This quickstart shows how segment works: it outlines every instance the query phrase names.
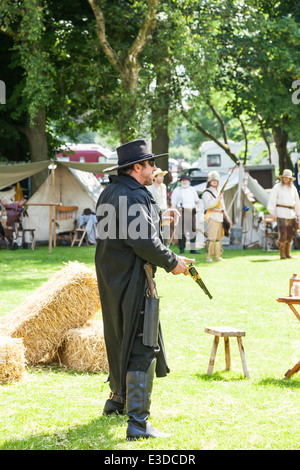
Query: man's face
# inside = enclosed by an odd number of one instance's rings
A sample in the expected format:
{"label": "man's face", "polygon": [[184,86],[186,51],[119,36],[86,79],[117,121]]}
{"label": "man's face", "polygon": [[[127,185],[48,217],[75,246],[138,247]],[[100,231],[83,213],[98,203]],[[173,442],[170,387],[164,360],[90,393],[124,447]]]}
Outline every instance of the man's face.
{"label": "man's face", "polygon": [[153,181],[153,174],[157,169],[156,165],[155,164],[155,160],[148,160],[143,163],[145,164],[141,165],[142,170],[140,174],[141,180],[140,182],[145,186],[149,186],[152,185]]}
{"label": "man's face", "polygon": [[184,188],[188,188],[190,185],[190,181],[188,179],[185,179],[181,180],[181,187]]}

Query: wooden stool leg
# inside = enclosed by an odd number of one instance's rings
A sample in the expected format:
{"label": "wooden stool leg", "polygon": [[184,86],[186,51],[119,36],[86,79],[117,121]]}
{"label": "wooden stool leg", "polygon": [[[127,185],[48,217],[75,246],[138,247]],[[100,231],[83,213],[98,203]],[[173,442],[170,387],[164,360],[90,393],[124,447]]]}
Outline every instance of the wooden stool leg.
{"label": "wooden stool leg", "polygon": [[300,361],[296,363],[294,367],[286,372],[285,377],[288,378],[292,376],[293,374],[297,373],[300,369]]}
{"label": "wooden stool leg", "polygon": [[231,362],[230,351],[229,337],[224,337],[225,356],[225,361],[226,367],[225,369],[226,371],[230,370],[231,366]]}
{"label": "wooden stool leg", "polygon": [[208,369],[207,371],[207,375],[212,375],[213,371],[216,354],[218,346],[219,341],[219,337],[217,336],[215,336],[211,352]]}
{"label": "wooden stool leg", "polygon": [[239,348],[242,364],[245,377],[248,377],[249,379],[250,375],[248,369],[245,353],[241,337],[237,337],[237,340]]}

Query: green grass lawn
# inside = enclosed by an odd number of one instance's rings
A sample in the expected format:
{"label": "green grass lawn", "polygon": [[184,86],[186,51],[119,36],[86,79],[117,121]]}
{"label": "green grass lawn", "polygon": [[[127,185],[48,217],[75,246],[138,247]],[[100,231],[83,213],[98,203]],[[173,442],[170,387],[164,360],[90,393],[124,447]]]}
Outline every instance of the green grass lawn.
{"label": "green grass lawn", "polygon": [[[169,439],[152,439],[136,442],[126,442],[126,417],[102,417],[102,409],[109,392],[106,374],[91,374],[54,366],[37,365],[27,369],[24,381],[0,386],[0,449],[28,449],[43,450],[70,449],[135,450],[139,449],[158,450],[212,450],[299,449],[300,443],[299,410],[300,372],[286,380],[283,374],[300,359],[300,323],[288,307],[275,301],[279,296],[288,295],[289,278],[295,273],[300,274],[300,252],[293,252],[297,259],[280,261],[277,252],[267,253],[261,250],[224,251],[225,262],[206,264],[203,249],[195,264],[213,297],[211,301],[189,276],[174,276],[159,269],[157,276],[158,291],[161,296],[161,320],[169,365],[171,372],[166,378],[155,379],[150,420],[155,427],[172,434]],[[50,255],[47,247],[38,246],[35,250],[0,251],[0,317],[9,312],[71,259],[76,260],[94,266],[94,247],[56,247]],[[205,326],[231,326],[247,330],[243,340],[251,379],[244,378],[236,338],[230,339],[232,362],[232,371],[225,371],[223,339],[220,339],[213,376],[206,375],[213,337],[204,332]]]}

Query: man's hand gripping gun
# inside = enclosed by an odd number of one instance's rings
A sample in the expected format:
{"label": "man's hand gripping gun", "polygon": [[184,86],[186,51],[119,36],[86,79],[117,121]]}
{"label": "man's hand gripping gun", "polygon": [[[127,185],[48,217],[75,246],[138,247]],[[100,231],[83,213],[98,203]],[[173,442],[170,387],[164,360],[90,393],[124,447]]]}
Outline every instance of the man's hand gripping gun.
{"label": "man's hand gripping gun", "polygon": [[212,296],[201,278],[198,272],[192,263],[188,266],[188,272],[189,274],[193,279],[210,299],[212,299]]}

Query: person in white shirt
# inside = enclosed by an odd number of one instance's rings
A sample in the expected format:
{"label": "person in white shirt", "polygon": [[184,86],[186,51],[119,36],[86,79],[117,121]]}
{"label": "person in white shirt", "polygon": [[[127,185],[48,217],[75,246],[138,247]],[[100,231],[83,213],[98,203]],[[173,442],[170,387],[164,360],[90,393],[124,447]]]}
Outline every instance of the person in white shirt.
{"label": "person in white shirt", "polygon": [[153,183],[152,185],[147,187],[147,188],[151,193],[154,199],[158,205],[161,211],[163,212],[167,210],[167,189],[165,184],[164,183],[164,177],[168,172],[169,171],[164,171],[159,168],[157,168],[153,174]]}
{"label": "person in white shirt", "polygon": [[206,188],[202,194],[202,199],[206,211],[205,216],[207,223],[207,255],[206,260],[207,262],[218,261],[222,261],[223,259],[221,255],[223,251],[222,249],[221,240],[224,234],[223,229],[224,214],[226,211],[223,196],[219,189],[219,182],[220,176],[217,171],[211,171],[208,176]]}
{"label": "person in white shirt", "polygon": [[298,192],[293,182],[295,180],[290,169],[285,169],[282,175],[279,176],[280,182],[275,184],[271,191],[267,207],[267,209],[274,221],[277,220],[277,223],[279,235],[278,246],[280,254],[280,259],[291,258],[291,247],[294,233],[300,220],[300,201]]}
{"label": "person in white shirt", "polygon": [[180,254],[184,253],[186,242],[186,237],[189,233],[190,243],[190,253],[195,254],[200,254],[196,249],[196,212],[201,210],[200,200],[196,191],[190,184],[190,178],[186,173],[180,177],[180,186],[176,187],[173,192],[171,198],[171,208],[178,209],[181,214],[179,221],[176,228],[176,233],[179,243]]}

